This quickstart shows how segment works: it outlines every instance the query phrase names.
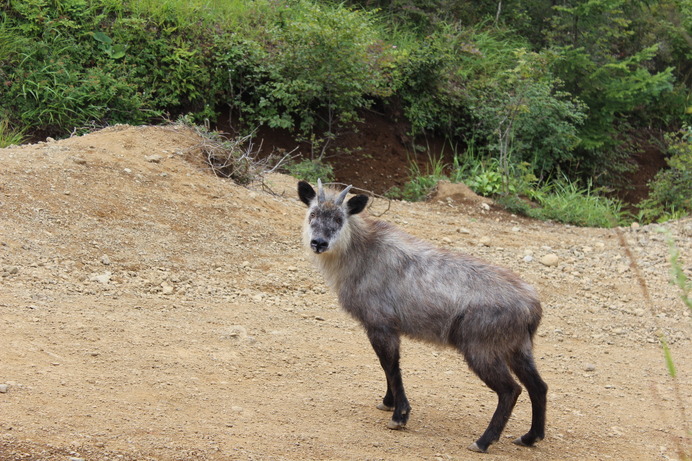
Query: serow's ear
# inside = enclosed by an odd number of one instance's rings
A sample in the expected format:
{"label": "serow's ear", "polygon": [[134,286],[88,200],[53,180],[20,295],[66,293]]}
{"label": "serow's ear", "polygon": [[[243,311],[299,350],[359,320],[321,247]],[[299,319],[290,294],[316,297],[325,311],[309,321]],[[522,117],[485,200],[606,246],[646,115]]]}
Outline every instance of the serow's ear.
{"label": "serow's ear", "polygon": [[357,195],[348,200],[347,204],[348,214],[353,215],[358,214],[364,210],[367,204],[368,200],[368,196],[360,194],[362,195]]}
{"label": "serow's ear", "polygon": [[304,181],[299,181],[298,186],[298,195],[300,200],[304,203],[309,206],[312,201],[316,197],[316,193],[312,186],[308,182]]}

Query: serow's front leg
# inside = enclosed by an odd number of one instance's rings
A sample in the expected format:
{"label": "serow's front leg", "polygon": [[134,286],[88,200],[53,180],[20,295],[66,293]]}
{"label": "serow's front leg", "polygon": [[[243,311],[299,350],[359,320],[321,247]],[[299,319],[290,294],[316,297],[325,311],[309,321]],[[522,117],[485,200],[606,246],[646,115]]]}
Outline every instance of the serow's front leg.
{"label": "serow's front leg", "polygon": [[372,345],[379,359],[387,380],[387,391],[382,403],[377,406],[378,409],[394,412],[391,419],[388,424],[388,428],[397,430],[405,427],[409,417],[411,408],[405,394],[399,363],[400,357],[399,353],[400,345],[400,341],[398,333],[388,328],[370,328],[368,331],[368,336]]}

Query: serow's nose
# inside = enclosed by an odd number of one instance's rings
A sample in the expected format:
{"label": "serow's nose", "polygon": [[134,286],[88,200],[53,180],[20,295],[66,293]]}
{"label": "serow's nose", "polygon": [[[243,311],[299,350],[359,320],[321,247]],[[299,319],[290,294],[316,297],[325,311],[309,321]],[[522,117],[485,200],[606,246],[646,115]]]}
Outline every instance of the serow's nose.
{"label": "serow's nose", "polygon": [[311,240],[310,244],[311,248],[314,252],[318,254],[322,253],[327,250],[328,244],[326,240],[320,238]]}

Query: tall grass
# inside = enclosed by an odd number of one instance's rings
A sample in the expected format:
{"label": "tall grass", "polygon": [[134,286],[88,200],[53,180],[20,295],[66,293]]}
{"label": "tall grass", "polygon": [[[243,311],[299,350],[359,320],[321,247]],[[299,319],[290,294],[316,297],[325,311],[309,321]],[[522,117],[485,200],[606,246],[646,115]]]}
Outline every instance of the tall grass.
{"label": "tall grass", "polygon": [[535,196],[540,207],[530,212],[533,217],[581,226],[609,228],[626,222],[626,214],[622,208],[622,203],[617,200],[598,195],[590,183],[582,187],[578,182],[570,181],[566,178],[562,179],[545,186]]}
{"label": "tall grass", "polygon": [[11,128],[8,121],[5,119],[0,120],[0,148],[4,148],[13,145],[17,145],[21,144],[24,140],[24,134],[22,131],[18,131]]}
{"label": "tall grass", "polygon": [[139,0],[134,2],[130,2],[130,6],[135,13],[151,18],[161,23],[175,24],[179,27],[191,27],[201,23],[212,24],[223,24],[227,27],[234,28],[244,23],[250,13],[268,7],[270,2],[262,0],[249,1],[235,0]]}

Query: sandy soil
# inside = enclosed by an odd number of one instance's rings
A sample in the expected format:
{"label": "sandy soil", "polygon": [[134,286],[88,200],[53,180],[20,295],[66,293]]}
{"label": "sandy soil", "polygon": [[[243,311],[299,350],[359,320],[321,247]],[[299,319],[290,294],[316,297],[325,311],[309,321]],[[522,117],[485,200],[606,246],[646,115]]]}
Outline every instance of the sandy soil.
{"label": "sandy soil", "polygon": [[[304,207],[295,197],[295,179],[274,174],[247,189],[211,175],[198,160],[199,139],[183,127],[113,127],[82,137],[0,150],[0,459],[5,460],[452,460],[677,459],[690,454],[689,435],[692,396],[691,320],[669,279],[668,246],[656,226],[610,230],[577,228],[522,219],[448,188],[429,203],[375,202],[371,211],[425,239],[511,268],[539,289],[545,307],[536,345],[537,364],[550,387],[547,438],[534,449],[516,447],[510,441],[527,430],[530,418],[529,398],[523,392],[502,439],[484,456],[464,449],[482,433],[496,404],[494,394],[472,375],[456,352],[404,340],[402,368],[413,411],[406,431],[387,430],[388,415],[374,408],[384,393],[384,376],[363,332],[337,305],[318,274],[310,266],[299,243]],[[666,224],[680,250],[689,277],[692,258],[692,220]],[[675,381],[668,375],[657,332],[666,333],[679,375]],[[540,263],[547,254],[558,256],[556,266]]]}

